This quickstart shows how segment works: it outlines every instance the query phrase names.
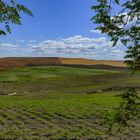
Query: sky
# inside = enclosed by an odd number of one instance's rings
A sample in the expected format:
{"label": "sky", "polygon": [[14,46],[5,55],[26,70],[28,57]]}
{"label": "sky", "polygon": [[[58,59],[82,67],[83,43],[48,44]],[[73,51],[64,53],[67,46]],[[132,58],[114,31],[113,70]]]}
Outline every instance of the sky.
{"label": "sky", "polygon": [[22,20],[22,25],[11,25],[12,33],[5,36],[0,36],[0,57],[23,57],[23,56],[27,57],[31,56],[32,57],[73,57],[94,59],[103,60],[122,60],[125,54],[125,48],[120,44],[116,47],[112,47],[112,44],[107,36],[94,29],[98,26],[94,24],[90,19],[95,13],[91,10],[91,6],[96,4],[96,0],[29,0],[31,1],[25,0],[14,0],[24,5],[31,10],[34,16],[30,17],[22,13],[21,12]]}

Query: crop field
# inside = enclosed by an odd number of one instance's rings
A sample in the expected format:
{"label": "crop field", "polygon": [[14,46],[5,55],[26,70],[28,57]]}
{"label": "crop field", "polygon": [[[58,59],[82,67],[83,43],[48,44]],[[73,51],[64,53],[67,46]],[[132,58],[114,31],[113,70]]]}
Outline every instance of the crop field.
{"label": "crop field", "polygon": [[106,118],[111,118],[114,112],[114,108],[119,106],[120,98],[114,96],[125,91],[127,87],[136,87],[137,91],[140,92],[140,74],[131,75],[128,71],[110,70],[106,70],[96,69],[81,67],[80,68],[63,66],[32,66],[28,67],[24,67],[11,69],[3,71],[0,71],[0,139],[18,139],[33,140],[56,139],[80,139],[84,140],[91,139],[107,139],[105,140],[133,139],[140,140],[140,123],[139,119],[136,127],[124,130],[124,132],[117,133],[107,134],[107,131],[109,127],[109,124],[105,123]]}
{"label": "crop field", "polygon": [[0,58],[0,70],[12,68],[19,67],[34,65],[36,66],[39,65],[43,66],[44,65],[53,65],[51,64],[56,65],[84,65],[84,66],[86,65],[91,66],[102,65],[118,67],[125,67],[125,63],[124,65],[123,61],[100,60],[95,60],[80,58],[67,58],[51,57],[11,57],[7,58]]}

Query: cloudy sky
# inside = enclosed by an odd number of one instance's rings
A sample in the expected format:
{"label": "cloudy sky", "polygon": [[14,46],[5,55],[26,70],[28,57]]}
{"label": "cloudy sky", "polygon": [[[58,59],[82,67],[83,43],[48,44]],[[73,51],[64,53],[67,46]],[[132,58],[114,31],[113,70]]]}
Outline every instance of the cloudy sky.
{"label": "cloudy sky", "polygon": [[112,47],[112,44],[109,39],[106,35],[102,35],[99,31],[93,29],[98,25],[94,25],[90,20],[95,13],[89,9],[92,5],[96,4],[94,0],[29,0],[31,1],[25,0],[15,0],[18,2],[23,4],[27,7],[33,11],[34,17],[29,17],[23,14],[22,15],[22,26],[12,26],[12,34],[8,34],[7,36],[1,36],[0,43],[0,57],[19,56],[43,56],[52,57],[50,56],[57,57],[76,57],[96,59],[117,60],[122,60],[125,54],[125,48],[120,44],[116,47]]}

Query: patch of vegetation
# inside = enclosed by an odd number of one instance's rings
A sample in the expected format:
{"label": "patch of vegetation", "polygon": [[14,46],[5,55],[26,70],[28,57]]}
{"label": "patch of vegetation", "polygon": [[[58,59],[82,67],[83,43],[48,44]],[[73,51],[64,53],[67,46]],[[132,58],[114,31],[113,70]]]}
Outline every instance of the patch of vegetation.
{"label": "patch of vegetation", "polygon": [[[115,89],[110,87],[121,87],[120,90],[124,90],[128,86],[137,85],[139,91],[140,81],[135,79],[140,75],[132,76],[129,82],[130,77],[129,73],[117,71],[96,70],[80,68],[75,68],[55,66],[39,66],[33,67],[19,68],[6,71],[0,72],[0,117],[0,139],[47,139],[45,138],[54,139],[94,139],[98,138],[107,139],[111,137],[116,138],[125,138],[127,139],[131,137],[135,138],[140,137],[140,126],[138,125],[132,130],[126,130],[123,134],[119,133],[112,136],[109,136],[107,133],[109,126],[104,120],[108,119],[115,114],[114,108],[117,108],[121,99],[115,96],[121,93]],[[94,90],[101,91],[98,93],[93,93]],[[104,89],[112,89],[110,90],[106,90],[106,93]],[[16,77],[15,79],[12,77]],[[16,78],[16,82],[14,81]],[[17,94],[10,94],[15,93]]]}
{"label": "patch of vegetation", "polygon": [[0,81],[33,81],[47,79],[51,78],[64,77],[72,77],[79,76],[77,77],[99,75],[103,74],[114,73],[118,73],[118,71],[104,70],[97,70],[89,69],[83,68],[85,69],[79,68],[68,67],[58,66],[33,66],[35,67],[30,67],[18,68],[10,70],[5,71],[0,73]]}

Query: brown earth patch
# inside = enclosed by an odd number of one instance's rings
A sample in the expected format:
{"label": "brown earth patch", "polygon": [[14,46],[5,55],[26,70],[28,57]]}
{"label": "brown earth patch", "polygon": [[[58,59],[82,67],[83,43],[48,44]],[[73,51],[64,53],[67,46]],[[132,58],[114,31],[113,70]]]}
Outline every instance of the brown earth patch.
{"label": "brown earth patch", "polygon": [[7,58],[1,58],[0,61],[0,70],[8,69],[10,68],[21,67],[28,66],[45,65],[66,65],[64,64],[69,65],[105,65],[117,67],[125,67],[125,63],[124,65],[123,61],[119,61],[99,60],[95,60],[79,58],[65,58],[49,57],[11,57]]}

